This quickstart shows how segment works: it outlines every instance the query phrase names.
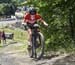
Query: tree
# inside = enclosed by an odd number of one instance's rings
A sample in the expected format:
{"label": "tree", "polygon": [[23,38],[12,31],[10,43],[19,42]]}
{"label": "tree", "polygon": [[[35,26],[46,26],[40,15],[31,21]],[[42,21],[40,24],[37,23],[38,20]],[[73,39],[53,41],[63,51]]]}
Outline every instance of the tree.
{"label": "tree", "polygon": [[[72,49],[74,45],[75,33],[75,28],[74,30],[75,26],[75,21],[74,23],[75,19],[74,17],[75,15],[75,0],[68,0],[70,1],[66,0],[33,0],[35,1],[31,0],[26,0],[29,2],[27,4],[29,5],[34,4],[34,6],[40,8],[38,10],[39,14],[40,12],[42,16],[49,25],[50,29],[49,27],[48,30],[44,28],[41,26],[41,28],[44,34],[45,34],[46,40],[46,49],[49,50],[56,50],[62,48],[66,49],[67,50],[69,49],[67,48]],[[71,11],[70,9],[71,7]]]}
{"label": "tree", "polygon": [[0,6],[4,8],[0,8],[1,11],[0,12],[3,16],[4,14],[7,15],[14,15],[16,10],[17,5],[17,1],[15,0],[2,0],[0,1],[1,5]]}

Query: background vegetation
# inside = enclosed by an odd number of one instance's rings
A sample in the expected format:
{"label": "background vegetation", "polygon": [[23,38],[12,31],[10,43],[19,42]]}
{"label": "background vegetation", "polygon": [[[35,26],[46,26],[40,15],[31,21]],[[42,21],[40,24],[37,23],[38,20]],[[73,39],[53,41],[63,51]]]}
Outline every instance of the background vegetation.
{"label": "background vegetation", "polygon": [[41,26],[41,28],[43,32],[44,35],[45,33],[46,43],[46,50],[51,50],[56,51],[61,49],[69,51],[75,50],[75,40],[74,42],[75,38],[75,8],[74,10],[75,6],[75,1],[73,0],[70,1],[66,0],[47,0],[49,1],[45,0],[33,0],[35,1],[31,0],[28,0],[28,4],[34,4],[34,6],[40,8],[38,10],[39,14],[40,12],[43,18],[49,25],[49,26],[50,27],[46,28],[43,26]]}
{"label": "background vegetation", "polygon": [[[5,11],[7,14],[8,10],[8,7],[10,11],[10,9],[13,4],[14,7],[28,5],[34,4],[33,5],[38,8],[38,11],[46,22],[50,25],[48,26],[50,27],[46,28],[42,25],[41,24],[41,29],[44,35],[45,35],[46,43],[46,50],[49,50],[47,51],[51,50],[56,51],[61,49],[69,51],[75,50],[75,0],[27,0],[27,3],[23,3],[25,2],[22,0],[23,1],[19,0],[20,1],[16,0],[10,0],[10,1],[8,0],[5,2],[5,0],[4,1],[2,0],[1,4],[0,5],[0,15],[3,14],[5,14]],[[9,2],[11,6],[10,5],[10,8],[8,4]],[[6,5],[3,6],[4,3],[6,3]],[[12,12],[16,10],[15,9],[13,10],[12,11]]]}

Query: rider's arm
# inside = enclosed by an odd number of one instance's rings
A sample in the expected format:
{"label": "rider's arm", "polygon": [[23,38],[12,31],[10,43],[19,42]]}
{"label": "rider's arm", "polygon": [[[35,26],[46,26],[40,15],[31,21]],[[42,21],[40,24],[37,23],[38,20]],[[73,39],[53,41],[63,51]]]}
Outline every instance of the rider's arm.
{"label": "rider's arm", "polygon": [[26,18],[27,15],[24,15],[22,24],[25,25],[26,25],[28,20]]}
{"label": "rider's arm", "polygon": [[40,20],[45,26],[49,26],[48,25],[41,17]]}
{"label": "rider's arm", "polygon": [[28,13],[24,15],[24,21],[22,22],[27,23],[29,20],[29,14]]}
{"label": "rider's arm", "polygon": [[38,21],[42,22],[45,26],[49,26],[48,25],[43,19],[40,15],[37,15],[36,17]]}

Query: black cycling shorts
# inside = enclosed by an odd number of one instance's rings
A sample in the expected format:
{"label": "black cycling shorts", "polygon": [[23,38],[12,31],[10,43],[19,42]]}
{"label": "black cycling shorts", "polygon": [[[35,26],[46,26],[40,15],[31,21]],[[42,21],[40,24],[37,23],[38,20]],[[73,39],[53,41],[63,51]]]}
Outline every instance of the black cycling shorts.
{"label": "black cycling shorts", "polygon": [[31,23],[27,23],[26,30],[31,29],[35,28],[34,27],[34,24],[37,24],[37,22],[36,22],[32,24]]}

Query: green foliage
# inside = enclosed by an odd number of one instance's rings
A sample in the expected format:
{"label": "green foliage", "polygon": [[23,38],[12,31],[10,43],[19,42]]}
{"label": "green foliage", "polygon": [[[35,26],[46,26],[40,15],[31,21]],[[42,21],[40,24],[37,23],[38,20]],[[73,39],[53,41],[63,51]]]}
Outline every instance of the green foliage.
{"label": "green foliage", "polygon": [[9,15],[14,14],[16,9],[15,5],[10,4],[6,3],[2,3],[1,5],[0,3],[0,16],[3,15]]}
{"label": "green foliage", "polygon": [[0,15],[5,14],[3,12],[3,8],[4,8],[2,4],[0,4]]}
{"label": "green foliage", "polygon": [[0,0],[0,3],[6,3],[12,1],[10,0]]}
{"label": "green foliage", "polygon": [[16,8],[18,4],[17,0],[0,0],[0,16],[3,15],[14,15]]}
{"label": "green foliage", "polygon": [[[50,25],[48,26],[50,27],[46,28],[42,25],[41,26],[41,31],[42,29],[44,36],[45,34],[46,46],[46,50],[55,50],[53,51],[58,50],[64,48],[66,50],[70,50],[75,48],[74,46],[75,44],[74,45],[75,35],[75,0],[27,0],[27,4],[26,1],[24,4],[24,0],[20,1],[22,0],[11,0],[10,2],[16,6],[17,5],[29,5],[33,4],[38,10],[38,11],[46,22]],[[3,9],[6,13],[6,10],[8,13],[8,8],[10,9],[9,7],[5,7],[5,9],[3,5],[0,5],[1,6],[0,10],[0,14],[4,14]]]}
{"label": "green foliage", "polygon": [[23,2],[26,0],[0,0],[0,16],[5,15],[14,15],[15,13],[16,7],[20,5],[22,1]]}
{"label": "green foliage", "polygon": [[[46,41],[46,50],[55,50],[53,51],[58,50],[64,48],[66,50],[70,50],[74,48],[75,48],[74,45],[75,45],[74,42],[74,37],[72,37],[74,33],[73,27],[75,27],[73,20],[74,21],[75,20],[74,16],[75,8],[74,10],[75,5],[75,1],[73,0],[67,1],[69,0],[33,0],[35,1],[31,0],[28,0],[28,5],[34,4],[34,6],[39,8],[38,12],[40,13],[43,18],[49,25],[49,26],[50,27],[46,28],[42,26],[41,27],[42,30],[44,35],[45,35]],[[73,17],[74,18],[70,20],[71,17],[69,16],[72,15]]]}

